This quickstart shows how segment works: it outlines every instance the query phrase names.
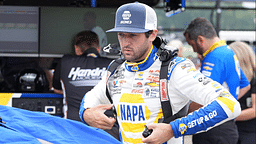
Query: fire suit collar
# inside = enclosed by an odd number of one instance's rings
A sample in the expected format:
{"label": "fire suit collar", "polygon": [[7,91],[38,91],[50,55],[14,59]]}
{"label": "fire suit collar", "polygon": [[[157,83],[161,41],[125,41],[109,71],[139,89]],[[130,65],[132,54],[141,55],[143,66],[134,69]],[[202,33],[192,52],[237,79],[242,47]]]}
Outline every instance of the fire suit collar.
{"label": "fire suit collar", "polygon": [[226,40],[221,40],[213,44],[210,48],[211,49],[208,49],[204,54],[203,52],[203,57],[204,57],[216,48],[224,45],[227,45],[225,41]]}
{"label": "fire suit collar", "polygon": [[126,61],[125,64],[126,69],[131,72],[138,71],[143,71],[150,67],[155,61],[157,58],[156,53],[158,49],[153,45],[148,55],[143,61],[136,63],[130,63]]}

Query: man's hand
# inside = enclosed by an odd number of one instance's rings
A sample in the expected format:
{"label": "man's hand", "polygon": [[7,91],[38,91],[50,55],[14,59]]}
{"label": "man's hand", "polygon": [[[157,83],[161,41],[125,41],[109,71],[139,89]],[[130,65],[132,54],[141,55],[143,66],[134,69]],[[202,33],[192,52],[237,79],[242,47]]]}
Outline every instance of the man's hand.
{"label": "man's hand", "polygon": [[142,139],[143,143],[154,144],[161,144],[167,141],[173,137],[174,136],[172,128],[170,124],[160,123],[153,123],[155,124],[151,124],[147,126],[149,130],[150,129],[153,129],[153,132],[146,138],[145,139],[142,135]]}
{"label": "man's hand", "polygon": [[116,119],[112,117],[107,117],[104,113],[105,110],[108,110],[112,108],[113,106],[113,104],[109,105],[101,105],[103,104],[90,108],[86,109],[83,114],[83,118],[85,122],[89,125],[93,127],[99,128],[104,130],[107,129],[111,129],[116,121]]}

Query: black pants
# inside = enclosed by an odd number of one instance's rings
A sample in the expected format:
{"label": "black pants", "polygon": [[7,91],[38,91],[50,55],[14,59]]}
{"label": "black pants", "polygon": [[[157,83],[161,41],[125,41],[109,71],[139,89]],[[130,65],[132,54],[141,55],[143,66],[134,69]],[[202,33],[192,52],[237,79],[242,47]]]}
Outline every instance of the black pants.
{"label": "black pants", "polygon": [[111,130],[105,130],[105,131],[114,137],[118,140],[120,141],[119,128],[117,121],[112,128]]}
{"label": "black pants", "polygon": [[256,133],[250,132],[239,132],[239,137],[238,144],[256,144]]}
{"label": "black pants", "polygon": [[224,123],[223,124],[213,128],[206,132],[201,133],[194,135],[193,136],[193,144],[237,144],[239,135],[238,134],[237,126],[233,120],[232,120]]}
{"label": "black pants", "polygon": [[[120,141],[119,126],[117,121],[116,121],[112,128],[113,129],[108,130],[104,130],[107,132],[118,140]],[[105,114],[106,115],[109,117],[114,117],[113,111],[111,110],[107,110],[104,112]]]}

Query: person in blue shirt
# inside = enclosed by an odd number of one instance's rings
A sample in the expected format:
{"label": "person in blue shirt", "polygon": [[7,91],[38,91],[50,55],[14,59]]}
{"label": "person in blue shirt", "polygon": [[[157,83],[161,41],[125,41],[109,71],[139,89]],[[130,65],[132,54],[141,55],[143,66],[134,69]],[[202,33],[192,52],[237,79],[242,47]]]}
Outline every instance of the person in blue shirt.
{"label": "person in blue shirt", "polygon": [[[185,30],[184,35],[188,44],[192,46],[194,51],[201,55],[202,55],[201,72],[206,76],[218,82],[228,89],[232,95],[236,98],[240,97],[246,93],[250,88],[250,84],[245,75],[241,69],[237,57],[233,51],[226,43],[224,40],[220,40],[212,24],[205,18],[201,17],[198,17],[191,21],[191,22]],[[237,143],[238,139],[238,133],[237,128],[234,121],[231,120],[227,122],[206,132],[194,135],[193,138],[193,143],[195,144],[219,143],[219,142],[227,144],[233,144]],[[196,109],[201,106],[193,102],[190,107],[192,109]]]}

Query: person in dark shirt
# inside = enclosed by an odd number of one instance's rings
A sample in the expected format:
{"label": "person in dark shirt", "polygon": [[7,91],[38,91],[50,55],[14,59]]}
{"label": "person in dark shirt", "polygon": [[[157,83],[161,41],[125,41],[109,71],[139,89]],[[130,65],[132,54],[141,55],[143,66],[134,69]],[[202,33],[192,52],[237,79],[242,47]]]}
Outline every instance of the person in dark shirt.
{"label": "person in dark shirt", "polygon": [[[67,118],[72,120],[81,121],[79,117],[79,112],[80,104],[86,92],[93,88],[101,79],[107,69],[108,65],[112,60],[108,58],[102,57],[99,54],[100,49],[99,40],[97,34],[91,31],[82,31],[77,34],[75,38],[75,44],[74,42],[75,52],[76,55],[64,55],[59,63],[56,67],[53,78],[53,82],[54,92],[62,94],[63,93],[66,101],[67,107]],[[117,131],[113,132],[109,131],[113,136],[118,137],[118,128]]]}
{"label": "person in dark shirt", "polygon": [[247,93],[240,97],[238,97],[238,101],[240,102],[241,108],[242,109],[241,113],[236,119],[236,123],[238,128],[239,136],[238,144],[249,144],[256,143],[256,91],[256,79],[255,77],[256,71],[255,54],[251,47],[246,43],[242,42],[234,42],[229,45],[233,50],[235,52],[240,63],[241,68],[244,72],[251,85],[251,88]]}

